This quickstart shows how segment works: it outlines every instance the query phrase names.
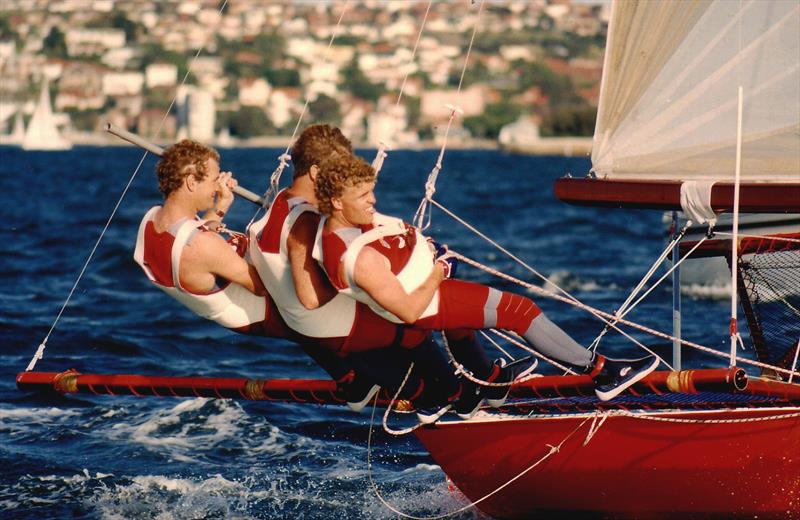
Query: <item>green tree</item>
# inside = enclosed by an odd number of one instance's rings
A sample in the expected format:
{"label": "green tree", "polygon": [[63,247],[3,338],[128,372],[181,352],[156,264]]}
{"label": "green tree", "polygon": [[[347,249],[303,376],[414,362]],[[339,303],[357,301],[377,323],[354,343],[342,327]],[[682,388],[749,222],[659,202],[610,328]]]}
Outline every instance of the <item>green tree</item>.
{"label": "green tree", "polygon": [[273,65],[285,55],[285,39],[277,33],[262,33],[249,41],[227,40],[218,37],[218,54],[223,60],[224,73],[229,76],[235,77],[260,77],[267,78],[270,83],[279,86],[299,86],[299,78],[294,70],[284,74],[279,68]]}
{"label": "green tree", "polygon": [[156,87],[145,90],[144,108],[151,109],[155,109],[164,112],[171,106],[175,93],[175,89],[168,87]]}
{"label": "green tree", "polygon": [[464,118],[464,125],[474,137],[492,139],[497,138],[500,130],[503,126],[516,120],[520,113],[520,108],[515,104],[507,100],[503,100],[499,102],[487,105],[483,114],[476,116],[472,116]]}
{"label": "green tree", "polygon": [[376,102],[385,91],[384,87],[374,84],[368,80],[361,70],[358,61],[358,54],[355,54],[352,60],[342,71],[343,80],[339,86],[343,91],[350,92],[355,97],[369,101]]}
{"label": "green tree", "polygon": [[[490,81],[493,77],[484,63],[478,60],[476,60],[468,66],[464,72],[464,78],[462,84],[462,88],[465,88],[476,83],[485,83]],[[453,69],[448,78],[448,83],[450,86],[457,87],[461,78],[461,68],[457,70]]]}
{"label": "green tree", "polygon": [[299,73],[296,69],[270,68],[265,73],[267,81],[273,86],[278,87],[296,87],[300,86],[300,78]]}
{"label": "green tree", "polygon": [[21,41],[18,33],[14,29],[8,15],[0,15],[0,40],[12,40],[18,45]]}
{"label": "green tree", "polygon": [[518,75],[518,79],[519,91],[523,91],[535,86],[541,89],[544,95],[548,96],[552,102],[558,102],[563,99],[570,99],[575,96],[573,86],[571,81],[568,77],[560,75],[554,72],[546,65],[538,62],[530,63],[519,61],[515,61],[514,67]]}
{"label": "green tree", "polygon": [[136,42],[137,38],[137,33],[142,26],[128,19],[124,11],[113,11],[110,21],[110,26],[113,28],[120,29],[125,32],[126,42],[130,44]]}
{"label": "green tree", "polygon": [[574,105],[570,106],[562,106],[554,109],[544,119],[541,130],[543,136],[591,136],[594,132],[596,117],[596,108],[588,105],[583,106]]}
{"label": "green tree", "polygon": [[232,135],[242,138],[247,138],[260,136],[268,134],[273,134],[275,130],[274,126],[262,109],[251,106],[244,106],[232,117],[229,123]]}
{"label": "green tree", "polygon": [[408,96],[404,96],[404,100],[406,108],[407,113],[408,125],[413,128],[418,126],[421,115],[421,99],[418,97]]}
{"label": "green tree", "polygon": [[102,28],[106,29],[110,28],[122,30],[125,34],[127,44],[136,42],[137,38],[139,32],[144,30],[142,25],[128,19],[124,11],[114,10],[110,17],[100,16],[88,21],[83,25],[88,28]]}
{"label": "green tree", "polygon": [[341,120],[339,103],[334,99],[324,94],[320,94],[315,101],[308,104],[308,109],[311,120],[317,123],[327,123],[335,125],[339,124]]}
{"label": "green tree", "polygon": [[86,110],[68,109],[67,112],[70,118],[72,126],[79,131],[88,132],[96,131],[99,125],[101,114],[101,110],[94,110],[92,109]]}
{"label": "green tree", "polygon": [[66,42],[64,33],[57,27],[53,26],[48,34],[43,41],[43,50],[44,54],[51,57],[64,58],[68,57]]}

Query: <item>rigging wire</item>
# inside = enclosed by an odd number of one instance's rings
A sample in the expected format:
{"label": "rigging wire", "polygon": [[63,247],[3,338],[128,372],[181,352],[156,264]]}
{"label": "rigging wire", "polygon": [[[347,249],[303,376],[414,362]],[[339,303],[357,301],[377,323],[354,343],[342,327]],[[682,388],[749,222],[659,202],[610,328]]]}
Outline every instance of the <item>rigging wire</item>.
{"label": "rigging wire", "polygon": [[[260,212],[270,206],[272,202],[277,195],[279,190],[280,180],[283,172],[288,165],[288,161],[291,160],[290,151],[304,118],[310,102],[310,98],[307,93],[304,104],[296,123],[286,149],[278,158],[278,165],[270,176],[269,184],[263,196],[263,205],[255,211],[246,228],[250,227],[256,219]],[[350,0],[345,0],[344,5],[328,43],[327,50],[330,50],[339,32],[343,20],[349,6]]]}
{"label": "rigging wire", "polygon": [[[676,270],[678,269],[683,262],[691,256],[693,252],[701,246],[709,237],[705,236],[695,244],[691,250],[678,261],[673,263],[673,265],[665,272],[663,276],[656,281],[653,285],[623,312],[618,311],[613,314],[621,318],[627,315],[667,278]],[[618,320],[616,319],[611,321],[615,324]],[[608,328],[608,324],[604,330],[604,331]],[[630,296],[633,297],[635,293]],[[599,341],[600,336],[598,338]]]}
{"label": "rigging wire", "polygon": [[[425,185],[425,195],[421,201],[414,217],[414,225],[422,231],[426,230],[430,225],[430,205],[433,196],[436,190],[435,186],[438,175],[443,166],[442,162],[447,145],[447,141],[452,124],[457,114],[463,114],[463,110],[455,105],[446,105],[450,109],[450,113],[443,137],[442,145],[435,164],[429,175]],[[460,77],[456,95],[460,94],[462,88],[463,82],[477,31],[480,25],[480,20],[484,5],[484,0],[481,0],[472,33],[469,45],[466,54]]]}
{"label": "rigging wire", "polygon": [[[386,149],[388,144],[381,140],[375,157],[371,165],[375,169],[376,179],[380,172],[385,158],[387,157]],[[425,13],[422,20],[409,62],[413,65],[418,47],[433,1],[429,0]],[[411,71],[410,67],[404,76],[394,108],[399,108],[407,81]]]}
{"label": "rigging wire", "polygon": [[[622,317],[629,311],[628,307],[636,296],[664,261],[674,247],[683,237],[688,229],[692,224],[690,219],[672,240],[665,248],[639,283],[631,292],[623,303],[613,314]],[[606,325],[588,348],[593,351],[599,346],[600,341],[609,330],[609,326]],[[673,269],[666,274],[672,273],[678,265],[673,265]],[[657,286],[661,282],[656,282],[653,287]],[[631,310],[636,304],[630,307]]]}
{"label": "rigging wire", "polygon": [[[106,233],[110,225],[129,190],[149,152],[145,151],[120,195],[97,239],[82,267],[66,298],[45,337],[36,350],[25,371],[29,372],[33,370],[37,362],[43,358],[47,342],[54,331],[75,292]],[[215,31],[210,31],[204,44],[196,52],[183,77],[179,87],[184,86],[200,54],[205,48]],[[176,94],[172,99],[163,116],[154,134],[159,134],[177,98],[177,88]],[[219,15],[224,11],[228,0],[224,0],[219,9]]]}
{"label": "rigging wire", "polygon": [[504,483],[482,497],[467,504],[457,509],[444,514],[432,516],[416,516],[401,511],[383,497],[373,477],[372,470],[372,439],[375,411],[375,406],[373,406],[372,415],[368,432],[367,458],[368,468],[368,477],[374,494],[385,507],[397,515],[414,520],[439,520],[453,516],[471,509],[495,495],[527,474],[555,454],[560,452],[563,445],[593,417],[588,417],[581,422],[560,441],[557,445],[545,444],[548,450],[544,455]]}
{"label": "rigging wire", "polygon": [[[597,309],[581,303],[578,299],[527,264],[518,257],[493,240],[463,219],[459,217],[436,201],[432,199],[429,202],[439,208],[448,215],[502,252],[517,263],[546,283],[550,284],[565,296],[559,296],[556,298],[576,306],[585,310],[604,323],[609,323],[604,317],[611,317],[608,319],[613,319],[613,315],[605,313]],[[665,360],[634,338],[625,333],[616,326],[612,326],[613,329],[621,334],[644,350],[658,357],[667,366],[671,366]],[[504,274],[476,262],[471,265],[491,273],[494,272],[498,277]],[[469,263],[474,261],[462,256],[458,254],[458,257]],[[534,286],[521,281],[516,281],[527,286]],[[549,295],[558,296],[548,291],[544,291]],[[513,281],[518,279],[511,278]]]}
{"label": "rigging wire", "polygon": [[[740,82],[738,90],[737,128],[734,182],[734,196],[732,230],[733,236],[731,243],[731,287],[730,348],[730,366],[735,366],[737,358],[737,345],[743,345],[741,336],[739,332],[737,323],[738,299],[738,288],[737,279],[739,266],[738,241],[740,188],[740,181],[742,150],[743,98],[743,89]],[[741,22],[739,28],[741,41]]]}
{"label": "rigging wire", "polygon": [[[600,318],[614,319],[614,315],[580,302],[567,299],[560,295],[501,272],[457,253],[453,252],[454,256],[466,263],[501,278],[526,288],[536,294],[570,304],[593,314]],[[657,337],[667,340],[677,340],[682,344],[718,357],[729,359],[729,354],[683,339],[675,337],[657,330],[628,320],[620,319],[619,323],[632,327]],[[758,361],[740,357],[739,362],[762,368],[766,368],[789,375],[792,371]],[[629,336],[625,335],[630,339],[652,354],[658,357],[665,365],[670,366],[665,360],[642,345]],[[615,327],[618,332],[623,332]]]}

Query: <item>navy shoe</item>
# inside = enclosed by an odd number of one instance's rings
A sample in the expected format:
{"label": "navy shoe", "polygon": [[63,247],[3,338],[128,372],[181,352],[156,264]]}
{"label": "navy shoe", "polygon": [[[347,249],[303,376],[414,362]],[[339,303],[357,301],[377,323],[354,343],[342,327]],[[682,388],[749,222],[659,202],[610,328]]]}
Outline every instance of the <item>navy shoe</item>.
{"label": "navy shoe", "polygon": [[416,408],[417,417],[420,422],[425,425],[434,423],[440,419],[443,415],[451,409],[452,405],[448,403],[440,404]]}
{"label": "navy shoe", "polygon": [[495,408],[502,406],[505,402],[510,392],[511,386],[514,381],[520,380],[528,376],[534,371],[538,364],[538,360],[531,356],[527,356],[508,363],[504,358],[500,358],[494,361],[495,367],[487,380],[489,383],[510,383],[505,386],[498,386],[484,387],[483,393],[486,397],[486,403]]}
{"label": "navy shoe", "polygon": [[352,410],[358,412],[362,411],[367,404],[371,401],[380,390],[380,386],[376,384],[372,384],[365,382],[356,381],[344,387],[344,392],[348,407]]}
{"label": "navy shoe", "polygon": [[617,360],[598,356],[596,363],[591,375],[595,383],[595,392],[600,401],[607,401],[615,397],[637,382],[644,378],[658,366],[661,361],[653,355],[633,360]]}
{"label": "navy shoe", "polygon": [[467,420],[473,417],[481,407],[484,401],[484,396],[483,392],[484,388],[468,380],[464,379],[462,382],[462,392],[458,399],[454,402],[453,407],[457,415],[462,419]]}

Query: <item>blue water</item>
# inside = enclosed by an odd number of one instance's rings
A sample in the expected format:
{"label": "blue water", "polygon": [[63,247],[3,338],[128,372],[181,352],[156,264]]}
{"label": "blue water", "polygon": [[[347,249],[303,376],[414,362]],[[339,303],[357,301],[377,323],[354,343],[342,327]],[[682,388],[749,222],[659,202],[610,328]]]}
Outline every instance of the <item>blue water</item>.
{"label": "blue water", "polygon": [[[77,148],[67,152],[35,153],[0,146],[0,277],[0,518],[395,518],[395,514],[381,504],[371,483],[373,479],[381,497],[401,511],[418,516],[444,514],[466,505],[465,497],[449,488],[444,475],[413,435],[397,438],[375,427],[372,468],[367,468],[369,415],[324,406],[194,399],[73,396],[55,399],[20,393],[14,383],[47,333],[114,206],[143,154],[134,148]],[[194,316],[148,283],[131,258],[138,223],[145,210],[160,200],[153,174],[154,158],[146,158],[36,367],[39,371],[60,371],[73,368],[85,373],[275,377],[325,377],[296,346],[281,340],[238,336]],[[581,177],[589,166],[587,158],[537,158],[486,151],[451,151],[446,154],[435,198],[586,303],[610,311],[620,304],[662,249],[665,237],[660,213],[573,207],[554,200],[552,182],[568,172]],[[388,157],[377,189],[379,211],[410,219],[423,193],[423,184],[436,159],[436,151],[397,152]],[[542,285],[537,278],[436,209],[430,234],[458,251],[515,276]],[[684,335],[705,345],[726,349],[728,303],[723,300],[684,300]],[[222,168],[234,171],[242,185],[261,192],[281,150],[240,149],[223,151]],[[584,345],[591,341],[602,327],[584,312],[555,301],[536,299],[547,313]],[[659,288],[630,317],[665,332],[671,330],[671,289]],[[231,227],[244,226],[253,214],[254,206],[238,201],[226,220]],[[461,266],[460,277],[518,290],[483,272]],[[606,352],[631,352],[631,343],[612,335],[601,346]],[[633,332],[669,358],[669,345]],[[475,511],[461,514],[457,518],[484,518]],[[704,361],[690,351],[684,361]]]}

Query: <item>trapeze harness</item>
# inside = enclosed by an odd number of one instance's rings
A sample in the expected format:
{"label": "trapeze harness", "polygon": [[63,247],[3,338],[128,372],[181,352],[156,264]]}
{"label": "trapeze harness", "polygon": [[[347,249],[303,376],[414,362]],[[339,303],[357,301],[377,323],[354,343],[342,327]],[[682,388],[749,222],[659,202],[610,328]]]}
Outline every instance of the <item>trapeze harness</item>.
{"label": "trapeze harness", "polygon": [[413,347],[419,344],[426,335],[386,321],[363,304],[343,294],[337,294],[331,301],[313,310],[306,309],[297,298],[288,255],[287,240],[290,232],[299,217],[307,211],[319,215],[317,208],[301,197],[290,198],[284,189],[278,195],[266,215],[249,227],[250,244],[259,246],[249,248],[248,257],[275,301],[280,314],[291,329],[322,346],[343,353],[370,350],[397,344],[406,347]]}
{"label": "trapeze harness", "polygon": [[[340,229],[333,232],[324,229],[324,219],[318,227],[316,257],[338,291],[366,304],[377,313],[389,320],[397,323],[402,322],[397,316],[382,307],[367,293],[355,284],[354,273],[356,260],[363,247],[371,247],[389,260],[391,270],[397,277],[407,294],[418,288],[429,276],[434,266],[433,254],[426,238],[415,228],[395,218],[377,214],[372,225]],[[530,299],[475,283],[452,279],[447,279],[442,282],[429,304],[413,327],[426,330],[479,329],[494,327],[524,334],[541,311]],[[340,272],[340,262],[344,266]]]}
{"label": "trapeze harness", "polygon": [[[152,283],[201,317],[211,320],[225,327],[242,333],[286,337],[287,330],[269,297],[257,296],[239,284],[229,283],[206,294],[193,293],[180,285],[179,269],[182,251],[196,233],[208,231],[203,228],[204,221],[196,219],[184,219],[173,225],[169,231],[160,233],[156,231],[153,220],[160,206],[155,206],[146,213],[139,227],[134,258]],[[245,252],[242,246],[236,251],[241,255]]]}

